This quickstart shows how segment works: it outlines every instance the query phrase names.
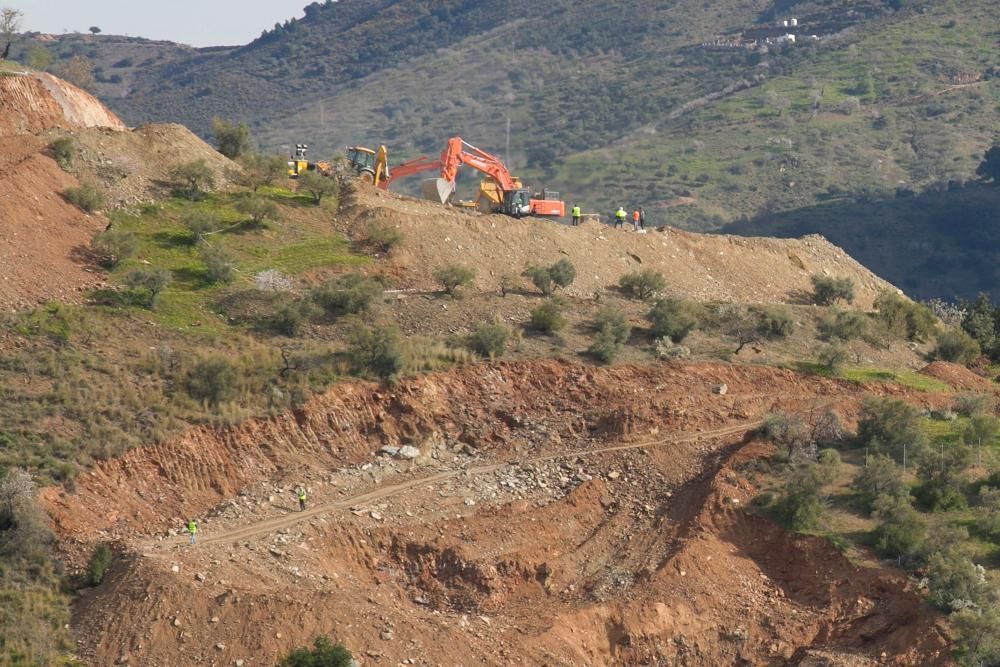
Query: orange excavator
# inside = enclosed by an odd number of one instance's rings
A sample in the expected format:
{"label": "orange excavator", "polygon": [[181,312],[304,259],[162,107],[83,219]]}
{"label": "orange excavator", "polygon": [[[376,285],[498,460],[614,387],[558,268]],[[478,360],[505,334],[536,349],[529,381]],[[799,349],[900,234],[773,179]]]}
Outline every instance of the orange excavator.
{"label": "orange excavator", "polygon": [[425,198],[447,203],[455,193],[458,170],[463,165],[472,167],[487,177],[481,182],[477,205],[481,211],[502,213],[516,217],[529,215],[559,217],[565,216],[565,203],[559,199],[559,193],[545,190],[539,194],[532,194],[531,190],[523,186],[519,178],[513,176],[500,159],[466,142],[459,137],[452,137],[440,157],[440,178],[427,180],[421,185]]}
{"label": "orange excavator", "polygon": [[[486,178],[481,182],[478,197],[473,205],[481,211],[491,213],[502,213],[516,217],[531,215],[557,217],[565,217],[565,203],[559,199],[559,193],[546,190],[534,196],[529,189],[524,187],[519,178],[512,176],[500,159],[464,141],[459,137],[452,137],[438,160],[422,156],[400,164],[390,169],[385,161],[384,173],[376,169],[374,185],[386,191],[394,180],[425,171],[439,170],[441,177],[425,180],[421,186],[425,198],[445,204],[452,202],[456,189],[456,180],[459,168],[464,165],[480,171]],[[383,147],[378,153],[385,156]]]}

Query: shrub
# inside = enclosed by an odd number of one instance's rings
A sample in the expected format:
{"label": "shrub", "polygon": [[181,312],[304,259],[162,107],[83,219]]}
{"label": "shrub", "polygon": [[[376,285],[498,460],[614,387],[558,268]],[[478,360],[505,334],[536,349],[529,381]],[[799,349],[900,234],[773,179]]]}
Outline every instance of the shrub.
{"label": "shrub", "polygon": [[185,214],[181,219],[181,223],[191,234],[190,240],[192,244],[196,244],[204,240],[205,236],[216,229],[219,224],[219,218],[214,213],[202,211],[192,211]]}
{"label": "shrub", "polygon": [[360,314],[369,310],[371,306],[383,293],[383,285],[376,280],[357,273],[350,273],[328,282],[312,291],[311,296],[314,302],[322,308],[329,317],[334,318],[351,314]]}
{"label": "shrub", "polygon": [[96,547],[88,562],[87,571],[87,583],[92,586],[98,586],[103,580],[106,572],[110,566],[113,556],[112,549],[106,544],[102,543]]}
{"label": "shrub", "polygon": [[787,476],[781,496],[775,506],[777,516],[782,523],[791,530],[799,532],[818,528],[825,514],[826,504],[822,491],[827,475],[822,466],[812,463],[806,463],[794,467]]}
{"label": "shrub", "polygon": [[525,269],[523,275],[531,280],[532,284],[544,295],[551,295],[555,289],[555,283],[547,267],[530,266]]}
{"label": "shrub", "polygon": [[914,408],[901,400],[886,398],[866,398],[862,403],[861,412],[858,424],[857,439],[861,446],[869,447],[873,453],[886,453],[898,463],[902,461],[905,447],[909,459],[913,460],[926,444],[926,437],[920,427],[919,412]]}
{"label": "shrub", "polygon": [[814,275],[810,277],[813,287],[813,302],[818,305],[825,306],[833,305],[840,299],[852,304],[854,298],[854,284],[852,279],[848,277],[839,278]]}
{"label": "shrub", "polygon": [[498,323],[484,323],[479,325],[469,338],[467,342],[468,347],[481,356],[491,359],[502,356],[506,350],[506,346],[511,334],[509,327]]}
{"label": "shrub", "polygon": [[565,303],[557,298],[551,298],[541,304],[531,311],[530,318],[530,328],[536,331],[551,334],[562,330],[567,325],[567,320],[564,314]]}
{"label": "shrub", "polygon": [[285,159],[277,155],[252,154],[243,157],[240,163],[243,170],[235,170],[235,173],[230,175],[230,179],[256,192],[262,186],[269,186],[276,182],[286,178],[287,164]]}
{"label": "shrub", "polygon": [[794,331],[794,322],[786,308],[779,306],[749,308],[734,304],[724,304],[718,308],[716,316],[717,323],[722,332],[736,340],[737,346],[734,353],[738,355],[747,344],[757,343],[786,337]]}
{"label": "shrub", "polygon": [[658,300],[645,317],[651,323],[650,332],[656,338],[668,337],[675,343],[680,343],[698,326],[700,317],[698,310],[694,305],[679,299],[669,297]]}
{"label": "shrub", "polygon": [[591,326],[596,333],[587,353],[604,363],[611,363],[617,355],[621,352],[631,333],[631,328],[623,311],[611,306],[604,306],[598,312]]}
{"label": "shrub", "polygon": [[195,200],[200,198],[204,190],[215,187],[215,175],[204,159],[200,159],[176,165],[169,170],[169,177],[182,187],[186,196],[190,199]]}
{"label": "shrub", "polygon": [[938,332],[936,346],[932,353],[933,358],[965,365],[969,363],[980,354],[980,349],[978,344],[971,336],[961,329],[955,328]]}
{"label": "shrub", "polygon": [[113,268],[133,255],[138,246],[138,242],[134,234],[128,231],[120,230],[112,228],[95,234],[91,242],[91,248],[97,256],[99,263],[107,268]]}
{"label": "shrub", "polygon": [[48,145],[53,157],[61,168],[65,170],[69,169],[72,165],[76,152],[76,146],[74,140],[70,137],[61,137]]}
{"label": "shrub", "polygon": [[169,270],[161,268],[159,269],[136,269],[129,272],[125,277],[125,283],[132,293],[143,306],[150,309],[154,308],[159,294],[170,284],[172,277]]}
{"label": "shrub", "polygon": [[917,341],[924,341],[935,327],[935,318],[930,309],[925,306],[908,301],[895,292],[887,289],[881,292],[874,302],[878,318],[885,326],[887,330],[898,336]]}
{"label": "shrub", "polygon": [[433,337],[415,336],[408,336],[402,343],[403,368],[404,372],[429,372],[442,370],[456,364],[470,363],[476,360],[476,355],[468,349],[463,347],[454,347],[448,343]]}
{"label": "shrub", "polygon": [[673,342],[669,337],[663,337],[656,340],[653,347],[653,351],[657,358],[663,360],[669,360],[686,359],[690,357],[690,348]]}
{"label": "shrub", "polygon": [[401,243],[403,239],[403,235],[399,229],[387,223],[377,222],[371,222],[366,231],[366,243],[376,252],[386,254]]}
{"label": "shrub", "polygon": [[200,256],[205,266],[207,278],[213,283],[228,283],[233,280],[235,273],[234,258],[221,248],[213,247],[206,247],[201,250]]}
{"label": "shrub", "polygon": [[795,327],[794,321],[788,309],[782,306],[769,306],[756,309],[758,333],[763,340],[774,340],[784,338],[792,334]]}
{"label": "shrub", "polygon": [[614,334],[607,330],[600,330],[596,334],[587,350],[588,354],[603,363],[607,364],[613,362],[614,360],[623,349],[624,345],[616,340]]}
{"label": "shrub", "polygon": [[902,560],[912,558],[921,552],[927,539],[927,524],[910,504],[908,497],[893,497],[882,495],[873,502],[874,511],[873,515],[880,522],[875,532],[877,549],[884,555]]}
{"label": "shrub", "polygon": [[983,608],[966,608],[951,614],[949,619],[957,635],[956,643],[961,655],[961,663],[969,666],[995,665],[1000,664],[1000,610],[993,606],[987,606]]}
{"label": "shrub", "polygon": [[985,568],[974,563],[953,545],[945,550],[932,553],[928,560],[928,600],[936,606],[946,611],[956,611],[964,608],[992,606],[995,602],[995,597],[986,577]]}
{"label": "shrub", "polygon": [[864,313],[856,311],[837,311],[820,323],[819,330],[821,337],[826,340],[835,340],[848,341],[864,336],[867,324],[867,318]]}
{"label": "shrub", "polygon": [[761,431],[763,437],[785,451],[785,455],[788,460],[803,456],[811,459],[816,451],[807,425],[800,415],[780,412],[765,416]]}
{"label": "shrub", "polygon": [[836,372],[848,360],[848,352],[844,347],[835,344],[833,345],[828,345],[821,349],[818,355],[818,362],[831,372]]}
{"label": "shrub", "polygon": [[987,414],[993,412],[995,405],[995,401],[993,397],[987,394],[969,393],[956,396],[953,409],[957,414],[966,417],[970,417],[980,414]]}
{"label": "shrub", "polygon": [[443,288],[447,294],[454,295],[457,289],[471,283],[476,274],[475,270],[460,264],[447,264],[435,268],[432,273],[434,278]]}
{"label": "shrub", "polygon": [[283,304],[269,320],[268,324],[273,331],[289,337],[295,337],[301,334],[305,324],[314,315],[315,309],[314,305],[308,298]]}
{"label": "shrub", "polygon": [[873,511],[875,500],[882,496],[909,499],[909,491],[903,480],[901,468],[895,464],[891,458],[883,454],[876,454],[867,458],[865,466],[859,471],[852,482],[852,488],[857,492],[859,500],[868,511]]}
{"label": "shrub", "polygon": [[556,286],[560,288],[565,288],[574,282],[576,275],[576,271],[574,266],[567,258],[562,258],[553,265],[549,267],[549,273]]}
{"label": "shrub", "polygon": [[508,293],[512,292],[521,288],[522,286],[519,277],[513,274],[505,273],[500,276],[499,283],[500,291],[502,297],[506,297]]}
{"label": "shrub", "polygon": [[355,373],[365,375],[372,375],[385,380],[393,380],[403,369],[405,364],[402,352],[402,345],[400,333],[395,327],[381,327],[369,328],[358,325],[350,335],[347,356]]}
{"label": "shrub", "polygon": [[232,399],[236,391],[238,379],[236,368],[226,359],[222,357],[211,357],[200,360],[188,371],[185,386],[187,392],[193,399],[204,402],[213,407],[217,406],[221,403]]}
{"label": "shrub", "polygon": [[576,269],[568,259],[563,258],[549,267],[544,267],[531,265],[526,268],[523,275],[529,278],[537,289],[545,295],[551,295],[557,288],[569,286],[576,278]]}
{"label": "shrub", "polygon": [[296,649],[278,662],[277,667],[350,667],[355,664],[351,653],[341,644],[334,645],[326,636],[320,636],[315,639],[313,649],[303,648]]}
{"label": "shrub", "polygon": [[271,200],[251,194],[251,195],[243,197],[236,202],[235,207],[237,211],[249,217],[252,224],[258,227],[264,227],[270,222],[280,222],[281,218],[278,206]]}
{"label": "shrub", "polygon": [[334,178],[314,171],[301,174],[298,178],[298,185],[299,189],[310,193],[313,199],[313,203],[318,206],[322,203],[322,199],[326,196],[335,197],[339,194],[339,182]]}
{"label": "shrub", "polygon": [[236,125],[215,116],[212,120],[212,128],[215,136],[217,149],[223,155],[231,159],[236,159],[250,150],[251,146],[250,132],[247,126],[243,123]]}
{"label": "shrub", "polygon": [[65,198],[72,204],[87,213],[91,213],[102,208],[104,204],[104,198],[100,190],[93,183],[87,182],[83,182],[80,187],[67,189],[64,193]]}
{"label": "shrub", "polygon": [[662,274],[651,269],[645,269],[640,271],[625,274],[619,280],[619,286],[627,296],[641,300],[649,300],[665,289],[666,282]]}

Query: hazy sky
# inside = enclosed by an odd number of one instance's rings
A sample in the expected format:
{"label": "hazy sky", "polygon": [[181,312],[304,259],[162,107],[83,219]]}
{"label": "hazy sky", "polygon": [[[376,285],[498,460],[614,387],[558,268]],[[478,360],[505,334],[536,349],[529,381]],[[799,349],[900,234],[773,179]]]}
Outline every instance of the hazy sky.
{"label": "hazy sky", "polygon": [[153,39],[163,39],[198,46],[244,44],[259,36],[263,30],[272,28],[275,23],[303,15],[302,9],[313,0],[0,0],[0,6],[17,8],[24,13],[23,30],[60,34],[65,31],[85,31],[91,26],[98,26],[106,34],[125,34]]}

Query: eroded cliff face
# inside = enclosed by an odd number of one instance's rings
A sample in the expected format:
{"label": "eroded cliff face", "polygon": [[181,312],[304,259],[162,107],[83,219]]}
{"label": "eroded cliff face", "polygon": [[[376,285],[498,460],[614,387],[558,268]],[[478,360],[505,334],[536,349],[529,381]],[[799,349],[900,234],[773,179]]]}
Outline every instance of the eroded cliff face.
{"label": "eroded cliff face", "polygon": [[70,129],[97,127],[126,130],[124,123],[93,96],[67,82],[45,73],[24,72],[9,72],[0,74],[0,136],[32,134],[55,128]]}

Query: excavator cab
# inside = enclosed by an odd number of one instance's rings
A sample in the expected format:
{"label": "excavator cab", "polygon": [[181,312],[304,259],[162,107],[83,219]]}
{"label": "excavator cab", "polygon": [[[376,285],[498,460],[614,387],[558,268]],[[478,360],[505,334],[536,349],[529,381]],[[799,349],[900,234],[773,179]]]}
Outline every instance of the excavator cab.
{"label": "excavator cab", "polygon": [[347,148],[346,155],[348,163],[352,167],[362,180],[377,186],[389,177],[387,157],[387,149],[381,145],[377,151],[364,147],[356,146]]}
{"label": "excavator cab", "polygon": [[531,191],[525,188],[521,188],[504,192],[502,204],[502,213],[518,218],[532,214],[531,197]]}

